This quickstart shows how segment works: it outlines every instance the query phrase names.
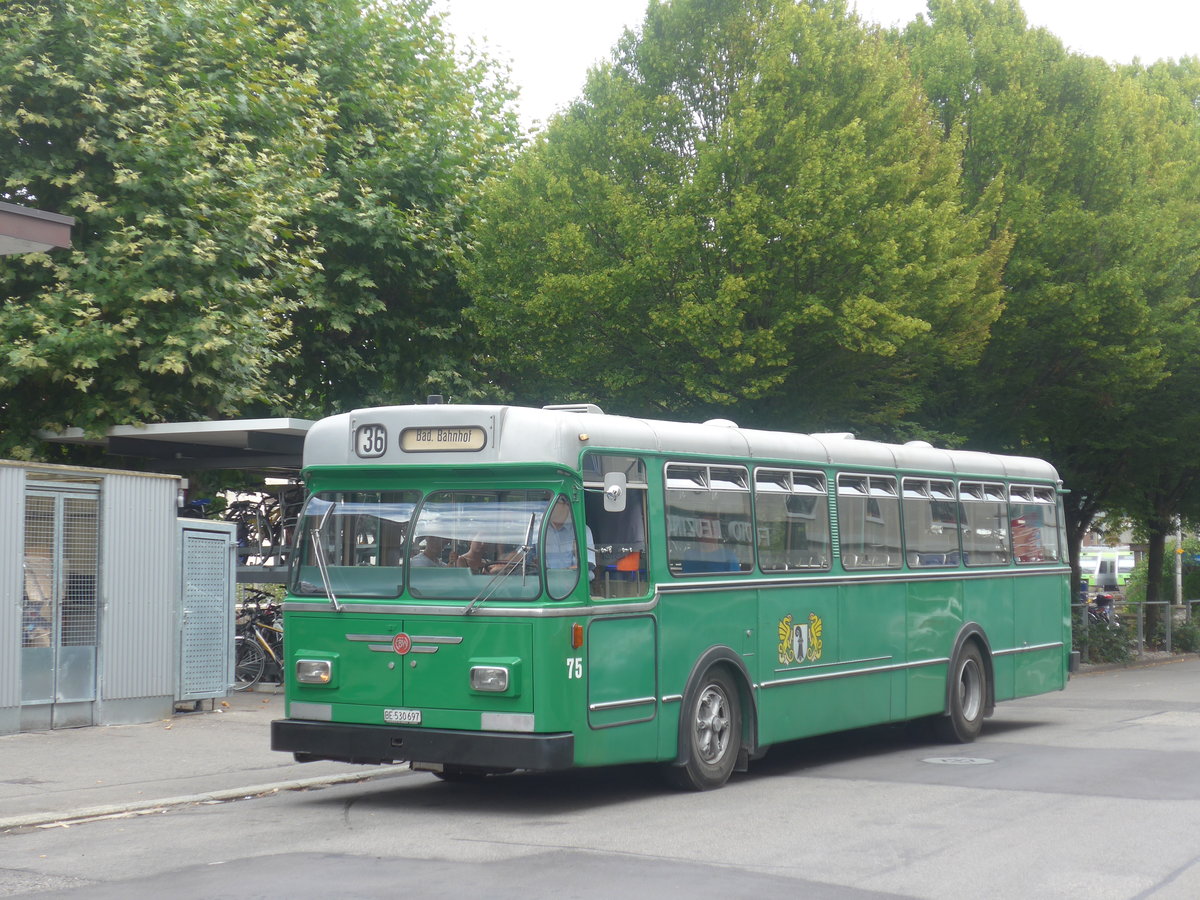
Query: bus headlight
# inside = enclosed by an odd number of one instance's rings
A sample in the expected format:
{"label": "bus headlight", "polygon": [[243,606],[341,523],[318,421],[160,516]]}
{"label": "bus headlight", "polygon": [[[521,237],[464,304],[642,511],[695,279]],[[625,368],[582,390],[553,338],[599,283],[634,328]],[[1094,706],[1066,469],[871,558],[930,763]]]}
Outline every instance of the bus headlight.
{"label": "bus headlight", "polygon": [[295,664],[295,674],[298,682],[304,684],[315,684],[322,685],[329,684],[332,680],[332,664],[330,660],[312,659],[298,659]]}
{"label": "bus headlight", "polygon": [[509,682],[509,670],[502,666],[473,666],[470,670],[470,685],[472,690],[483,692],[504,692],[508,690]]}

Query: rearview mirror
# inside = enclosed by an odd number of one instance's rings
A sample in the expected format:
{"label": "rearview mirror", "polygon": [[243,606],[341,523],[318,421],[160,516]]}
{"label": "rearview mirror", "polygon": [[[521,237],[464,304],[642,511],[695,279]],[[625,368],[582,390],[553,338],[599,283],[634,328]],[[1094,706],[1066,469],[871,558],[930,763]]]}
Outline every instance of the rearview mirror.
{"label": "rearview mirror", "polygon": [[606,512],[622,512],[626,507],[626,488],[627,482],[625,473],[621,472],[605,473],[604,502],[604,508]]}

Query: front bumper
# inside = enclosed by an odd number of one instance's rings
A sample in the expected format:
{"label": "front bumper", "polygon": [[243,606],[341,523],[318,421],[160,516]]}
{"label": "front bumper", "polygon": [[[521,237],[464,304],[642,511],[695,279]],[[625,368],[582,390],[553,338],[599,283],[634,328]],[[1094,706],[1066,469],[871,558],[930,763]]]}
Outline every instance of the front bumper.
{"label": "front bumper", "polygon": [[290,719],[280,719],[271,722],[271,749],[297,754],[304,759],[323,759],[362,764],[384,764],[401,761],[435,763],[486,768],[545,771],[570,768],[574,760],[574,737],[571,733],[540,734],[432,729],[413,727],[346,724]]}

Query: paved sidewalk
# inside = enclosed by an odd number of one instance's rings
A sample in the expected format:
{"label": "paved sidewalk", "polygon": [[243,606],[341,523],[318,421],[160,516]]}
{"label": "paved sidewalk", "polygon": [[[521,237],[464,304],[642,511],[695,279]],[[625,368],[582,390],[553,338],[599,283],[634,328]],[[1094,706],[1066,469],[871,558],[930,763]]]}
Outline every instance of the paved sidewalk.
{"label": "paved sidewalk", "polygon": [[409,772],[407,766],[361,766],[329,762],[295,763],[290,755],[270,750],[269,721],[283,716],[283,693],[250,692],[233,694],[225,700],[204,701],[202,711],[177,712],[168,719],[146,724],[76,728],[0,736],[0,830],[199,802],[226,799],[319,784],[398,776]]}

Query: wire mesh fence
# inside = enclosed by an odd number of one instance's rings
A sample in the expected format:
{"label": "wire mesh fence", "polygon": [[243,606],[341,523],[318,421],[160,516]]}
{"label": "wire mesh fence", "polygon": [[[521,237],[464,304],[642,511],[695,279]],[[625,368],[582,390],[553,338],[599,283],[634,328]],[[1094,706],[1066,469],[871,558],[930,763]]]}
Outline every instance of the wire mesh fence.
{"label": "wire mesh fence", "polygon": [[1106,608],[1090,600],[1072,603],[1072,618],[1074,649],[1080,650],[1082,662],[1121,662],[1155,652],[1193,652],[1200,649],[1200,599],[1188,600],[1178,604],[1170,601],[1142,602],[1127,602],[1119,598]]}

